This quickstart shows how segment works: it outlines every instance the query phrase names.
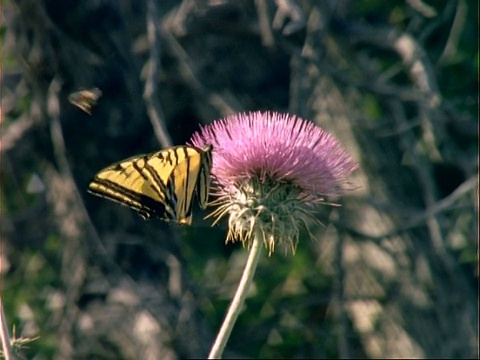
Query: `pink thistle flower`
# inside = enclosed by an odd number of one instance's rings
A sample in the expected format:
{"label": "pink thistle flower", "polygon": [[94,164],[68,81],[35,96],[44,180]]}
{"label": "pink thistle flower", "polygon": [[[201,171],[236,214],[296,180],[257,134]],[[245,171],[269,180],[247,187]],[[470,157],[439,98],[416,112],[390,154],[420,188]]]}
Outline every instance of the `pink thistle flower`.
{"label": "pink thistle flower", "polygon": [[270,252],[274,250],[275,242],[289,243],[294,251],[297,243],[299,234],[298,223],[305,223],[306,217],[312,218],[310,207],[324,200],[324,196],[341,194],[350,187],[347,178],[358,166],[333,136],[313,124],[293,115],[270,112],[253,112],[233,115],[204,127],[191,138],[192,145],[202,148],[208,144],[213,145],[213,163],[212,174],[218,200],[213,203],[221,206],[213,213],[218,219],[229,213],[229,233],[227,240],[239,239],[245,243],[255,230],[261,230],[265,242]]}

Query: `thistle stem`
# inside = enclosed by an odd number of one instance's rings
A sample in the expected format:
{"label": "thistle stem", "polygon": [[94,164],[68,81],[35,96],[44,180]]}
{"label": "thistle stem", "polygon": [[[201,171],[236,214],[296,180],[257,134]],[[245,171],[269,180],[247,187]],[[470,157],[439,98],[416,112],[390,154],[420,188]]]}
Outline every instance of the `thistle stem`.
{"label": "thistle stem", "polygon": [[240,281],[219,332],[210,352],[208,359],[220,359],[223,353],[223,351],[230,336],[231,332],[240,312],[254,275],[260,257],[262,244],[261,239],[261,233],[257,231],[254,236],[253,241],[243,273]]}

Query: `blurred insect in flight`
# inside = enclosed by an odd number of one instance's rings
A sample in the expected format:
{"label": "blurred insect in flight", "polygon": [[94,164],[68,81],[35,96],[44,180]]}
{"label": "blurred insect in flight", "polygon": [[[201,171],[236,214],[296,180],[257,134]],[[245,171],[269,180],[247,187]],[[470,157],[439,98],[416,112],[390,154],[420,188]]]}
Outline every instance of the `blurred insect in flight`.
{"label": "blurred insect in flight", "polygon": [[68,97],[69,102],[73,105],[77,107],[90,115],[91,115],[92,107],[97,104],[98,100],[102,94],[101,90],[97,88],[93,88],[86,90],[81,90],[70,94]]}

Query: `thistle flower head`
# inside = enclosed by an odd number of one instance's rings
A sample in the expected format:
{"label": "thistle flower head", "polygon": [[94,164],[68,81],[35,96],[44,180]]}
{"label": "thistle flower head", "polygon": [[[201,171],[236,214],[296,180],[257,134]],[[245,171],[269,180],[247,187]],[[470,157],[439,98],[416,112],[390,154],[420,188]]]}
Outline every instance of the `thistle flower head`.
{"label": "thistle flower head", "polygon": [[220,206],[213,213],[218,219],[227,214],[229,215],[229,232],[226,240],[240,240],[249,246],[252,233],[261,234],[269,252],[273,252],[276,243],[283,245],[289,244],[294,252],[299,236],[299,225],[312,217],[312,207],[324,200],[324,196],[341,194],[346,188],[348,175],[358,167],[333,136],[313,124],[295,116],[273,112],[252,112],[230,116],[204,127],[192,136],[193,145],[201,148],[208,144],[213,144],[213,165],[212,172],[217,199],[214,203]]}

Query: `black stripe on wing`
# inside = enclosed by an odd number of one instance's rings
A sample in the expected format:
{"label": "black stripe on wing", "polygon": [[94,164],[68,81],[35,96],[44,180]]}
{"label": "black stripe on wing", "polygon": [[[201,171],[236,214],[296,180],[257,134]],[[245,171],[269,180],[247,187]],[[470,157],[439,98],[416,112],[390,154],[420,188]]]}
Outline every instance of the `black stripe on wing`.
{"label": "black stripe on wing", "polygon": [[208,201],[210,184],[211,180],[212,156],[212,145],[207,145],[203,150],[201,166],[196,188],[197,196],[201,208],[205,209],[207,205]]}
{"label": "black stripe on wing", "polygon": [[184,194],[183,205],[182,213],[185,214],[185,218],[187,218],[191,217],[192,211],[192,204],[193,192],[189,194],[189,187],[191,172],[191,161],[186,148],[181,148],[181,149],[184,153],[187,172],[186,170],[185,176],[183,194]]}
{"label": "black stripe on wing", "polygon": [[162,203],[155,200],[141,193],[134,192],[119,185],[114,182],[108,180],[96,178],[89,184],[88,192],[101,197],[114,201],[138,211],[144,219],[148,219],[152,217],[156,217],[165,220],[177,220],[172,208],[167,207]]}

